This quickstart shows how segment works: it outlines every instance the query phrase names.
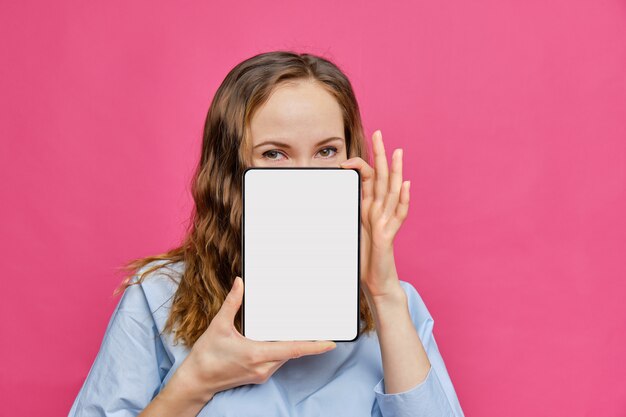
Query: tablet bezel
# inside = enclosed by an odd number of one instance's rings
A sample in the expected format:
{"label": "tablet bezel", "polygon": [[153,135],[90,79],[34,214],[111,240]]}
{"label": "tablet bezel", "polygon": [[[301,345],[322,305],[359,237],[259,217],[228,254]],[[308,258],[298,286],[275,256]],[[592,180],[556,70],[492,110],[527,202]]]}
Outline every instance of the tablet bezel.
{"label": "tablet bezel", "polygon": [[241,198],[242,202],[241,231],[241,277],[244,283],[244,292],[241,307],[241,323],[242,335],[246,338],[245,329],[245,191],[246,175],[249,171],[258,170],[315,170],[354,171],[357,176],[358,188],[357,217],[358,215],[357,228],[357,286],[356,333],[354,338],[346,340],[331,340],[334,342],[353,342],[358,339],[360,332],[360,322],[361,284],[360,280],[361,272],[361,227],[361,201],[362,197],[361,176],[359,170],[354,168],[326,167],[247,167],[242,174],[242,194]]}

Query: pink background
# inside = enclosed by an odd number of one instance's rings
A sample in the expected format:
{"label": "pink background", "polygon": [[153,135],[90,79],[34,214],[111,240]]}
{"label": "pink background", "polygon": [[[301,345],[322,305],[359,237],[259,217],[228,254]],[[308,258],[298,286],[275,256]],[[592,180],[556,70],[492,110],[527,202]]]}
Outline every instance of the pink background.
{"label": "pink background", "polygon": [[214,91],[234,64],[257,53],[279,48],[321,54],[337,62],[351,78],[361,106],[368,138],[380,127],[389,148],[405,148],[405,177],[412,180],[410,215],[395,242],[400,277],[416,285],[435,319],[435,334],[466,416],[626,416],[626,217],[626,4],[623,0],[491,1],[354,2],[324,1],[309,3],[170,2],[3,2],[0,6],[0,92],[1,252],[3,256],[0,359],[0,415],[66,415],[97,353],[108,320],[118,298],[110,295],[122,277],[115,269],[130,258],[159,253],[179,243],[191,206],[188,183],[198,155],[203,121]]}

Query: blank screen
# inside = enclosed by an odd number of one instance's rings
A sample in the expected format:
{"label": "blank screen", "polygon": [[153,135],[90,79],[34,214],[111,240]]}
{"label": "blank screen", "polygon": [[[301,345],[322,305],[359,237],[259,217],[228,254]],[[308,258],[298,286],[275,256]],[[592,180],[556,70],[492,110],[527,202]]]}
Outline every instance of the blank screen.
{"label": "blank screen", "polygon": [[243,230],[242,239],[244,292],[242,317],[244,336],[261,341],[315,340],[354,341],[358,335],[359,310],[360,175],[357,170],[337,168],[249,168],[244,172],[243,187]]}

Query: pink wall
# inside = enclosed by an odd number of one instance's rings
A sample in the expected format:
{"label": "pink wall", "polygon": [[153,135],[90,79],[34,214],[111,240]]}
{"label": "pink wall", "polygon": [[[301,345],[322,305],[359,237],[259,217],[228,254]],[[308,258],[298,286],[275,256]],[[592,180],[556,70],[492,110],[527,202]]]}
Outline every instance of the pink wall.
{"label": "pink wall", "polygon": [[3,2],[0,6],[0,92],[1,252],[3,256],[2,301],[0,305],[0,397],[0,415],[66,415],[98,349],[106,324],[118,299],[110,296],[121,276],[114,270],[129,258],[162,252],[179,242],[191,205],[187,185],[198,154],[203,119],[215,89],[232,66],[255,53],[273,49],[294,49],[322,54],[336,61],[350,76],[361,104],[367,135],[380,127],[389,147],[404,147],[406,178],[412,180],[410,214],[396,242],[401,278],[415,284],[435,318],[435,333],[466,416],[626,416],[626,279],[626,4],[623,0],[479,1],[368,2],[323,1],[312,3],[269,5],[226,2],[92,2]]}

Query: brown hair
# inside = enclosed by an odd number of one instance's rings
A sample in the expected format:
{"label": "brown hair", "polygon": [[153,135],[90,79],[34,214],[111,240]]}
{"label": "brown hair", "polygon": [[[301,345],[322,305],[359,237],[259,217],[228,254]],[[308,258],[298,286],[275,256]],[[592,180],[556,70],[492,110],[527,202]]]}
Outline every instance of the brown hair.
{"label": "brown hair", "polygon": [[[184,267],[163,332],[174,332],[174,341],[181,340],[190,348],[205,330],[220,308],[232,286],[235,276],[241,276],[241,259],[242,173],[248,165],[249,158],[248,143],[250,121],[255,110],[267,100],[275,87],[281,83],[308,80],[317,82],[335,97],[342,109],[348,158],[359,156],[369,163],[359,109],[351,84],[346,76],[335,64],[324,58],[306,53],[300,54],[289,51],[274,51],[256,55],[236,65],[227,75],[213,97],[205,122],[200,160],[192,179],[191,190],[195,205],[182,245],[163,254],[132,260],[122,268],[129,273],[113,294],[120,294],[130,285],[141,283],[148,274],[162,267],[183,261]],[[375,325],[361,285],[359,315],[364,324],[358,334],[374,330]],[[241,310],[238,311],[234,325],[240,333]],[[139,270],[144,270],[135,281]]]}

